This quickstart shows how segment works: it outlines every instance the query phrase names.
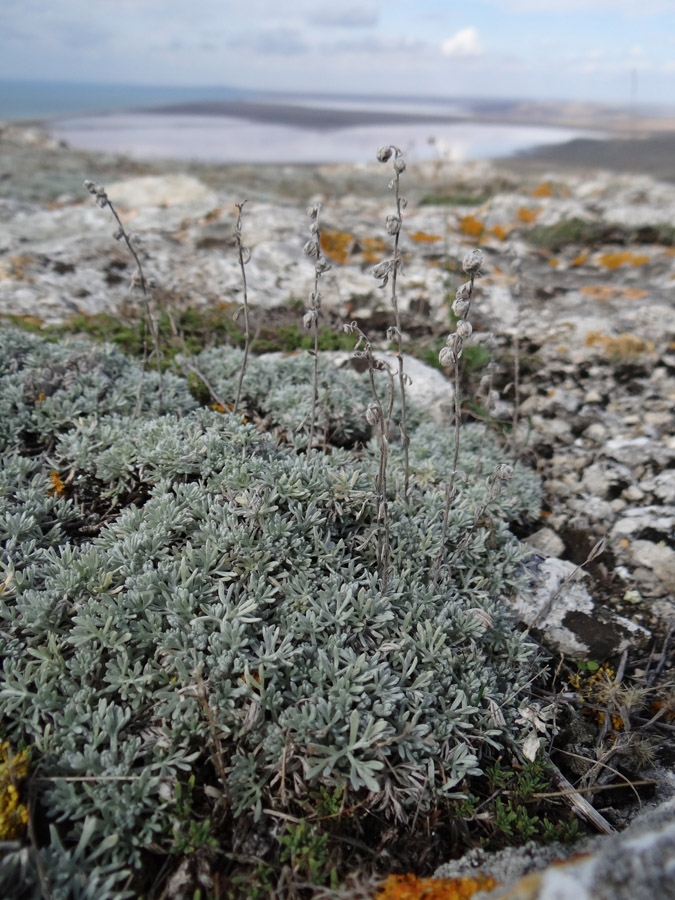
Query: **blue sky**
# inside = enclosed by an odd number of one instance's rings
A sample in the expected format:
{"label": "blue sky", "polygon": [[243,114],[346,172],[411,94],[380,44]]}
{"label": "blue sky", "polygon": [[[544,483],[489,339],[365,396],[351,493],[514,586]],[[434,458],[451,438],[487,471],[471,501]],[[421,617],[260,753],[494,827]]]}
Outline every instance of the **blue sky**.
{"label": "blue sky", "polygon": [[0,78],[45,79],[108,83],[121,82],[161,85],[225,85],[245,88],[321,92],[536,98],[629,103],[635,90],[638,102],[675,105],[675,0],[386,0],[95,0],[0,0]]}

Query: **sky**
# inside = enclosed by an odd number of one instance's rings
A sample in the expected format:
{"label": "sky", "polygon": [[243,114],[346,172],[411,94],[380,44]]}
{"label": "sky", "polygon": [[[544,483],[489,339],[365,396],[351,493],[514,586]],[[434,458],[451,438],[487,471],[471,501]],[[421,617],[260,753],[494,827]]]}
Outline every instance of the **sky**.
{"label": "sky", "polygon": [[296,92],[547,99],[675,106],[675,0],[381,0],[124,0],[0,0],[0,78],[159,85],[216,86]]}

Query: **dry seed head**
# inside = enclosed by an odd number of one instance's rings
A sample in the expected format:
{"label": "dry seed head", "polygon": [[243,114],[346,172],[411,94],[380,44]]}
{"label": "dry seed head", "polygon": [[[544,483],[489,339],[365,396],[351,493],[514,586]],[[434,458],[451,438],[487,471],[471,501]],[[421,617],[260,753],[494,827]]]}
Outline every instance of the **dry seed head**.
{"label": "dry seed head", "polygon": [[321,208],[320,204],[315,204],[309,207],[308,207],[306,211],[309,218],[314,220],[317,219]]}
{"label": "dry seed head", "polygon": [[404,172],[406,168],[406,163],[402,157],[397,157],[394,162],[394,169],[397,174],[400,174]]}
{"label": "dry seed head", "polygon": [[457,358],[454,351],[448,347],[443,347],[439,353],[439,362],[444,368],[452,367],[456,364]]}
{"label": "dry seed head", "polygon": [[464,340],[470,337],[472,333],[472,327],[470,323],[464,319],[460,319],[457,324],[456,328],[456,332],[458,336]]}
{"label": "dry seed head", "polygon": [[303,248],[304,254],[310,257],[318,257],[319,252],[319,248],[318,243],[314,240],[310,240],[306,242]]}
{"label": "dry seed head", "polygon": [[497,465],[494,471],[496,478],[502,481],[508,481],[512,480],[514,473],[513,467],[507,464],[503,463]]}
{"label": "dry seed head", "polygon": [[472,282],[468,281],[461,284],[457,289],[455,296],[457,300],[470,300],[473,288]]}
{"label": "dry seed head", "polygon": [[399,233],[401,228],[402,223],[400,217],[393,215],[388,215],[386,218],[385,228],[388,235],[395,235]]}
{"label": "dry seed head", "polygon": [[391,158],[393,151],[392,147],[388,146],[382,146],[378,148],[376,155],[379,162],[387,162]]}
{"label": "dry seed head", "polygon": [[457,298],[453,303],[452,308],[454,313],[459,319],[463,319],[468,313],[470,306],[470,302],[471,301]]}
{"label": "dry seed head", "polygon": [[303,317],[303,325],[306,330],[310,330],[313,326],[317,319],[317,315],[315,309],[311,309],[307,311]]}
{"label": "dry seed head", "polygon": [[483,255],[481,251],[475,248],[464,256],[462,262],[462,266],[465,272],[470,275],[477,275],[480,271],[483,261]]}

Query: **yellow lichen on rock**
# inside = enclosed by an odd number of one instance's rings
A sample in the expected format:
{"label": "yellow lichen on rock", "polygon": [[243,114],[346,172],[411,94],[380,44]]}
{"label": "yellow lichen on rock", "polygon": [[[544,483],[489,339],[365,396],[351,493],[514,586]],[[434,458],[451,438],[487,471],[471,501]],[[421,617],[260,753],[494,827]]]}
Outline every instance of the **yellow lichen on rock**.
{"label": "yellow lichen on rock", "polygon": [[474,237],[480,237],[485,229],[483,223],[474,216],[470,214],[461,218],[459,224],[459,228],[462,233]]}
{"label": "yellow lichen on rock", "polygon": [[585,341],[585,347],[599,347],[607,354],[614,357],[635,357],[644,352],[650,353],[654,351],[654,344],[630,333],[623,333],[617,336],[605,335],[599,332],[588,332]]}
{"label": "yellow lichen on rock", "polygon": [[26,806],[19,802],[19,783],[27,774],[29,762],[29,750],[23,750],[16,754],[11,753],[9,742],[2,742],[0,746],[0,840],[12,841],[21,837],[28,821],[28,810]]}
{"label": "yellow lichen on rock", "polygon": [[497,886],[497,882],[491,877],[487,877],[480,874],[474,878],[464,877],[450,879],[440,878],[420,878],[412,874],[390,875],[376,894],[374,900],[468,900],[479,891],[490,891]]}
{"label": "yellow lichen on rock", "polygon": [[348,233],[336,231],[325,230],[321,231],[320,242],[321,248],[327,257],[334,261],[344,265],[353,248],[355,241],[354,236]]}

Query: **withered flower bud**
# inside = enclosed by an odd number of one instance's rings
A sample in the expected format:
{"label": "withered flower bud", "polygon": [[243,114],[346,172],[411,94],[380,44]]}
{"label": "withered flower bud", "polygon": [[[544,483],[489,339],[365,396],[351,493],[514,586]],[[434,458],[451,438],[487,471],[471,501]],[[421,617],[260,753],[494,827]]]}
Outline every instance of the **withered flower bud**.
{"label": "withered flower bud", "polygon": [[462,262],[462,266],[465,272],[470,275],[474,275],[478,274],[483,262],[483,255],[481,251],[475,248],[464,256]]}
{"label": "withered flower bud", "polygon": [[494,472],[496,478],[502,481],[509,481],[513,478],[514,472],[513,467],[507,464],[504,463],[496,465]]}
{"label": "withered flower bud", "polygon": [[439,363],[444,367],[451,367],[455,365],[457,360],[456,356],[453,350],[448,347],[443,347],[439,353]]}
{"label": "withered flower bud", "polygon": [[316,310],[310,308],[303,317],[303,325],[306,330],[310,330],[314,324],[317,318]]}
{"label": "withered flower bud", "polygon": [[386,218],[385,228],[388,235],[397,235],[400,231],[402,222],[399,216],[393,215],[388,215]]}
{"label": "withered flower bud", "polygon": [[387,162],[391,158],[393,151],[390,146],[382,146],[378,148],[376,156],[379,162]]}
{"label": "withered flower bud", "polygon": [[453,313],[460,319],[463,319],[467,314],[469,310],[470,306],[470,301],[456,298],[452,306]]}
{"label": "withered flower bud", "polygon": [[458,300],[469,300],[471,296],[472,290],[472,286],[471,282],[464,282],[458,287],[455,295]]}
{"label": "withered flower bud", "polygon": [[456,332],[459,337],[463,339],[466,339],[470,337],[472,333],[472,327],[470,323],[464,319],[460,319],[456,327]]}

